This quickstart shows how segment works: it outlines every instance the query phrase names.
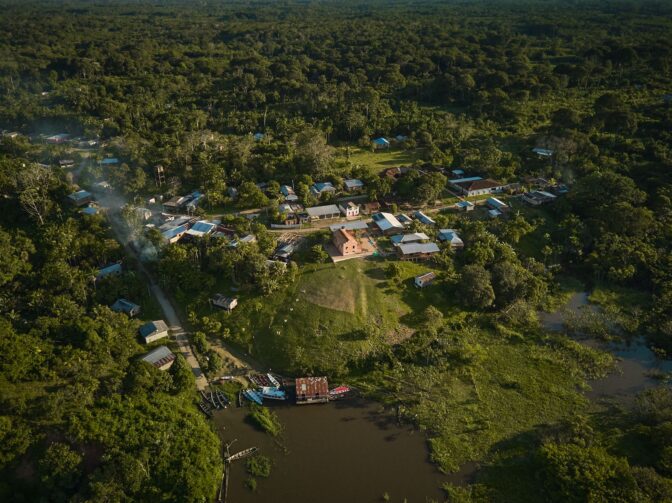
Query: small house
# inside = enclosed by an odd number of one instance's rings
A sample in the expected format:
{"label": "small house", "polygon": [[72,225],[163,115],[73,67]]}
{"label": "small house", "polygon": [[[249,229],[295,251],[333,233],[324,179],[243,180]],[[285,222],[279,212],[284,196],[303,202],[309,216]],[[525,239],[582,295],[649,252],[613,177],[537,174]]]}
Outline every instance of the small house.
{"label": "small house", "polygon": [[280,243],[273,255],[273,258],[284,263],[288,263],[292,255],[296,250],[296,245],[290,242],[286,242],[284,243]]}
{"label": "small house", "polygon": [[326,220],[330,219],[339,218],[341,214],[341,212],[337,205],[330,205],[311,207],[307,208],[306,211],[309,216],[312,220]]}
{"label": "small house", "polygon": [[347,230],[343,228],[341,228],[334,231],[332,239],[333,243],[340,255],[345,256],[362,253],[362,249],[358,240]]}
{"label": "small house", "polygon": [[424,233],[411,233],[413,234],[397,235],[393,235],[390,239],[393,245],[398,246],[404,244],[423,242],[429,241],[429,237]]}
{"label": "small house", "polygon": [[415,286],[419,288],[423,288],[429,285],[435,280],[436,276],[435,272],[428,272],[423,274],[422,274],[415,277],[414,282]]}
{"label": "small house", "polygon": [[400,223],[402,223],[402,225],[406,227],[411,225],[413,221],[412,220],[408,215],[402,213],[402,214],[397,215],[397,218]]}
{"label": "small house", "polygon": [[345,189],[349,192],[353,192],[358,191],[363,189],[364,185],[364,184],[361,180],[357,179],[346,179],[344,182]]}
{"label": "small house", "polygon": [[185,206],[188,201],[188,197],[182,196],[175,196],[167,201],[163,202],[164,211],[172,213],[176,213]]}
{"label": "small house", "polygon": [[382,213],[377,213],[372,216],[373,221],[380,231],[384,234],[391,234],[403,230],[404,226],[399,222],[395,216],[389,213],[381,212]]}
{"label": "small house", "polygon": [[439,241],[449,244],[452,249],[460,249],[464,247],[464,243],[457,233],[454,229],[440,229],[438,236]]}
{"label": "small house", "polygon": [[427,260],[440,251],[439,246],[435,243],[431,242],[429,243],[418,243],[402,244],[397,247],[398,255],[401,260],[410,261]]}
{"label": "small house", "polygon": [[74,166],[75,165],[75,161],[71,159],[62,159],[64,160],[59,160],[59,166],[62,168],[69,168]]}
{"label": "small house", "polygon": [[146,362],[160,370],[168,370],[173,364],[177,356],[169,350],[166,346],[159,346],[145,355],[142,360]]}
{"label": "small house", "polygon": [[296,398],[297,404],[326,403],[329,401],[328,386],[328,382],[326,377],[304,377],[295,379],[296,391]]}
{"label": "small house", "polygon": [[522,199],[529,204],[533,206],[539,206],[553,201],[558,197],[546,191],[531,191],[523,194]]}
{"label": "small house", "polygon": [[217,224],[211,222],[205,221],[197,221],[191,228],[186,231],[186,235],[199,238],[210,234],[216,230]]}
{"label": "small house", "polygon": [[503,214],[502,213],[500,210],[494,209],[490,209],[492,210],[488,210],[488,214],[489,218],[494,219],[499,217]]}
{"label": "small house", "polygon": [[139,332],[142,339],[144,343],[148,344],[166,337],[168,337],[169,333],[167,324],[162,320],[157,320],[155,321],[149,322],[143,325],[139,328]]}
{"label": "small house", "polygon": [[460,169],[455,169],[451,171],[451,173],[455,179],[459,179],[464,177],[465,173],[464,170]]}
{"label": "small house", "polygon": [[336,189],[331,182],[320,182],[318,183],[314,183],[311,187],[311,193],[317,197],[321,197],[323,194],[334,193],[336,192]]}
{"label": "small house", "polygon": [[460,201],[455,205],[458,210],[459,211],[463,211],[467,212],[472,211],[474,210],[475,206],[472,202],[468,201],[464,200],[466,201]]}
{"label": "small house", "polygon": [[263,133],[259,132],[258,132],[254,134],[253,137],[255,141],[259,141],[263,140],[265,136]]}
{"label": "small house", "polygon": [[549,158],[553,156],[554,152],[552,149],[537,147],[536,147],[532,149],[532,152],[536,154],[541,158]]}
{"label": "small house", "polygon": [[284,200],[287,201],[291,202],[298,201],[298,197],[295,193],[294,189],[291,186],[287,185],[283,185],[280,189],[281,194],[284,196]]}
{"label": "small house", "polygon": [[381,206],[380,203],[376,202],[367,202],[369,203],[364,203],[360,208],[360,212],[367,215],[370,215],[380,211]]}
{"label": "small house", "polygon": [[256,237],[253,234],[249,234],[239,239],[231,241],[228,245],[228,246],[232,248],[236,248],[241,244],[251,244],[256,242],[257,241]]}
{"label": "small house", "polygon": [[374,148],[382,149],[385,148],[389,148],[390,146],[390,141],[383,137],[378,137],[380,138],[375,138],[372,142]]}
{"label": "small house", "polygon": [[133,317],[139,314],[141,309],[140,306],[132,302],[122,298],[117,299],[111,307],[112,310],[116,312],[121,312],[126,314],[130,317]]}
{"label": "small house", "polygon": [[495,209],[500,211],[503,212],[509,209],[508,205],[499,199],[494,197],[489,197],[486,201],[487,206],[491,209]]}
{"label": "small house", "polygon": [[431,218],[421,211],[420,212],[419,210],[414,213],[414,217],[422,223],[426,225],[432,225],[430,226],[436,225],[436,222]]}
{"label": "small house", "polygon": [[110,166],[117,165],[119,162],[117,158],[112,157],[108,157],[100,161],[101,166]]}
{"label": "small house", "polygon": [[83,206],[88,204],[93,201],[93,195],[89,192],[85,190],[81,190],[74,192],[67,196],[70,202],[76,206]]}
{"label": "small house", "polygon": [[227,297],[222,294],[217,293],[213,298],[209,299],[212,306],[218,307],[230,312],[238,305],[238,299],[234,297]]}
{"label": "small house", "polygon": [[360,209],[359,205],[351,201],[339,204],[338,206],[342,214],[347,218],[353,218],[358,217],[360,213]]}
{"label": "small house", "polygon": [[96,282],[104,278],[111,276],[118,276],[122,274],[122,263],[115,263],[102,268],[98,272],[95,278]]}

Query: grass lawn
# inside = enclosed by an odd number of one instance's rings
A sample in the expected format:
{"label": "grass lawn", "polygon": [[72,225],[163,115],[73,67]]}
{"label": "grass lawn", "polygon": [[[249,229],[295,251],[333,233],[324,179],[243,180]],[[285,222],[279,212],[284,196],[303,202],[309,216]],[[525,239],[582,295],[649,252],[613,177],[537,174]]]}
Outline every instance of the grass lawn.
{"label": "grass lawn", "polygon": [[361,166],[370,170],[373,174],[377,174],[388,168],[412,164],[416,161],[421,160],[423,155],[423,149],[408,150],[392,147],[388,149],[384,149],[373,151],[354,146],[348,147],[341,147],[337,149],[336,158],[337,162],[344,167],[348,167],[348,158],[347,154],[348,148],[350,153],[349,161],[352,166]]}

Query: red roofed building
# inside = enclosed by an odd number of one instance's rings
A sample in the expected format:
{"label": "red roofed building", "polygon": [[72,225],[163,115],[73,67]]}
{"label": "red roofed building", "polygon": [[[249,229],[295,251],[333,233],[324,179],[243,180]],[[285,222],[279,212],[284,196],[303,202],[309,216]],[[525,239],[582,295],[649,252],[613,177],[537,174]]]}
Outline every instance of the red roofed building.
{"label": "red roofed building", "polygon": [[329,401],[328,386],[328,382],[326,377],[305,377],[296,379],[296,404],[325,403]]}
{"label": "red roofed building", "polygon": [[489,194],[496,192],[500,192],[505,185],[500,182],[490,179],[476,179],[478,180],[469,179],[465,180],[452,182],[452,185],[456,187],[460,192],[468,197]]}

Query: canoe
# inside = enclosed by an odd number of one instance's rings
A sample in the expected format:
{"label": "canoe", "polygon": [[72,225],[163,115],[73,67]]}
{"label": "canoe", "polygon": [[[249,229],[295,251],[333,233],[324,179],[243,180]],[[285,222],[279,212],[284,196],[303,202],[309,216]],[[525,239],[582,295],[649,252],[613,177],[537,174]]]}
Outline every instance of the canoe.
{"label": "canoe", "polygon": [[256,403],[259,405],[263,405],[263,399],[262,395],[255,391],[250,389],[243,391],[243,394],[247,399]]}
{"label": "canoe", "polygon": [[282,385],[278,381],[272,374],[268,373],[266,374],[269,380],[274,387],[278,388]]}
{"label": "canoe", "polygon": [[339,386],[329,391],[329,395],[332,396],[339,396],[347,393],[351,391],[350,387],[344,386]]}

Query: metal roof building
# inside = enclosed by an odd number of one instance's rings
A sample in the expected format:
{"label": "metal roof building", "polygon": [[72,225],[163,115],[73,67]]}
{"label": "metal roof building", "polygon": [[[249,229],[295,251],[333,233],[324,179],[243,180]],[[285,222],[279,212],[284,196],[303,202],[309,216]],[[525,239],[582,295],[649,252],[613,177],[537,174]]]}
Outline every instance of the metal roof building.
{"label": "metal roof building", "polygon": [[177,357],[165,346],[160,346],[145,355],[142,360],[152,365],[160,370],[166,370],[170,368]]}
{"label": "metal roof building", "polygon": [[296,396],[297,404],[324,403],[329,401],[328,390],[328,382],[326,377],[305,377],[295,379],[296,387]]}
{"label": "metal roof building", "polygon": [[307,208],[306,209],[307,214],[313,219],[323,219],[336,218],[340,216],[340,210],[337,205],[331,205],[319,206]]}
{"label": "metal roof building", "polygon": [[364,230],[368,229],[367,223],[362,220],[357,220],[355,221],[349,221],[351,222],[333,224],[329,227],[332,232],[336,232],[340,229],[343,229],[347,231],[353,231]]}
{"label": "metal roof building", "polygon": [[384,233],[403,229],[403,226],[395,216],[389,213],[380,212],[372,216],[375,223],[381,231]]}

